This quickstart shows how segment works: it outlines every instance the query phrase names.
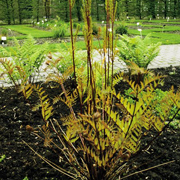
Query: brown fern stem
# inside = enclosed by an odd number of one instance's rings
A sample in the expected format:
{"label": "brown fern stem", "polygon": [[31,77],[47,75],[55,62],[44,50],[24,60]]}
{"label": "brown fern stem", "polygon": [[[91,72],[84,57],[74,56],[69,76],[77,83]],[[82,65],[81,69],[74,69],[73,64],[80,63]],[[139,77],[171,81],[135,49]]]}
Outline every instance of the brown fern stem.
{"label": "brown fern stem", "polygon": [[109,33],[110,27],[110,5],[109,0],[107,0],[107,5],[106,9],[107,13],[106,11],[107,15],[106,20],[106,34],[107,40],[106,44],[107,42],[106,46],[108,49],[108,53],[107,51],[108,55],[107,70],[108,75],[107,73],[107,77],[106,82],[108,86],[109,82],[109,70],[110,56],[110,50],[109,52],[110,44],[109,34],[110,32]]}
{"label": "brown fern stem", "polygon": [[112,25],[112,50],[111,48],[112,56],[111,54],[112,62],[112,67],[111,82],[111,88],[113,88],[113,81],[114,67],[114,42],[113,44],[114,40],[114,27],[115,13],[115,0],[113,0],[113,10]]}
{"label": "brown fern stem", "polygon": [[73,29],[72,14],[72,0],[69,0],[69,8],[70,22],[70,27],[71,41],[72,54],[73,66],[74,74],[75,84],[77,84],[76,79],[76,72],[75,57],[75,51],[74,42],[73,33]]}

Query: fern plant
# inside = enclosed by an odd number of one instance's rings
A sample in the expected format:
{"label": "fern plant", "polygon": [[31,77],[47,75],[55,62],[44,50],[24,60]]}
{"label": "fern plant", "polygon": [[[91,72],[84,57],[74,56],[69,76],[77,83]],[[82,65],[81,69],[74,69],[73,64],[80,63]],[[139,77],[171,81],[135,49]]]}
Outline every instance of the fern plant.
{"label": "fern plant", "polygon": [[10,55],[11,52],[14,56],[11,56],[11,58],[1,58],[0,61],[3,66],[5,71],[2,73],[7,75],[9,79],[16,87],[20,84],[26,83],[27,81],[31,82],[31,83],[36,81],[36,78],[39,78],[40,68],[42,64],[43,63],[47,53],[48,44],[46,43],[41,46],[39,46],[35,45],[35,40],[29,34],[26,41],[21,45],[18,41],[18,40],[14,38],[14,40],[16,45],[14,49],[12,49],[10,53],[5,49],[1,49],[2,55]]}
{"label": "fern plant", "polygon": [[[63,83],[68,76],[61,76],[57,70],[57,74],[51,75],[49,80],[53,80],[57,82],[61,85],[63,92],[60,96],[54,98],[53,102],[56,103],[61,100],[70,110],[70,114],[62,119],[60,123],[58,119],[53,118],[53,109],[48,98],[43,89],[39,87],[35,87],[38,91],[40,99],[40,106],[42,110],[42,115],[45,125],[41,128],[39,133],[32,132],[43,139],[45,147],[56,148],[60,149],[59,157],[61,161],[60,165],[56,165],[52,162],[43,157],[30,147],[37,155],[54,168],[58,169],[58,171],[74,179],[103,180],[111,180],[123,177],[126,173],[129,167],[128,161],[137,153],[143,149],[141,146],[141,140],[144,134],[155,128],[159,135],[163,131],[166,121],[172,121],[172,119],[168,119],[168,114],[170,114],[171,107],[175,104],[178,108],[175,114],[177,114],[180,109],[179,98],[179,93],[175,94],[173,92],[173,88],[167,95],[166,99],[158,100],[154,100],[155,90],[157,86],[161,83],[161,76],[153,77],[146,77],[140,85],[128,80],[128,83],[131,87],[132,91],[131,93],[135,98],[133,103],[129,102],[124,96],[117,92],[109,86],[104,92],[101,88],[96,88],[96,97],[95,101],[96,107],[95,111],[91,103],[91,96],[86,97],[84,93],[90,94],[92,89],[87,89],[86,83],[84,83],[84,79],[78,79],[78,87],[74,90],[72,94],[67,92],[64,87]],[[77,113],[73,110],[73,106],[80,97],[84,111]],[[162,111],[157,113],[156,108],[157,103],[161,103]],[[66,169],[61,168],[61,163],[68,163]],[[58,144],[52,137],[55,134],[59,140]],[[112,95],[114,99],[114,104],[111,103]],[[116,111],[112,106],[116,106]]]}
{"label": "fern plant", "polygon": [[[103,60],[101,66],[94,67],[92,56],[92,31],[91,6],[91,0],[83,0],[83,10],[82,10],[85,23],[84,33],[87,51],[86,68],[86,76],[82,72],[84,67],[76,68],[77,72],[77,84],[76,89],[66,90],[64,84],[69,76],[74,70],[74,68],[69,68],[63,74],[59,72],[57,65],[61,59],[55,61],[51,60],[48,63],[50,67],[54,67],[54,72],[48,76],[47,81],[54,81],[59,84],[62,90],[61,94],[51,100],[46,94],[45,90],[38,85],[23,84],[23,93],[27,100],[35,90],[39,98],[39,103],[32,109],[36,110],[40,108],[44,125],[39,128],[39,132],[28,126],[29,131],[42,139],[45,147],[50,148],[56,152],[59,158],[59,165],[47,159],[41,155],[28,144],[23,142],[28,146],[43,160],[58,171],[72,179],[95,180],[114,180],[128,177],[131,175],[126,175],[129,168],[139,153],[148,148],[150,144],[148,144],[144,147],[141,147],[141,140],[144,134],[155,128],[158,137],[168,125],[176,116],[180,110],[180,90],[175,94],[172,88],[168,93],[168,96],[160,101],[154,98],[156,87],[162,83],[162,76],[145,76],[138,84],[131,80],[126,80],[132,90],[132,96],[135,97],[133,102],[129,102],[121,93],[114,90],[114,85],[124,77],[120,75],[115,77],[113,68],[115,49],[113,35],[113,30],[115,18],[115,14],[117,5],[114,0],[106,0],[107,21],[107,25],[104,38],[102,58]],[[68,107],[70,113],[65,117],[53,117],[54,109],[51,103],[55,104],[59,101],[64,102],[64,107]],[[97,86],[95,69],[100,70],[102,77],[102,87]],[[175,114],[169,119],[169,113],[174,104],[177,108]],[[160,102],[163,111],[156,113],[156,106]],[[76,112],[73,108],[75,104],[80,108]],[[66,169],[62,166],[66,163]],[[106,59],[106,52],[109,57]],[[164,125],[167,120],[168,124]]]}
{"label": "fern plant", "polygon": [[120,40],[118,42],[119,54],[119,58],[124,61],[128,66],[129,64],[129,62],[133,62],[137,64],[139,67],[148,68],[148,66],[153,59],[158,55],[159,51],[159,47],[161,43],[153,44],[151,43],[149,35],[147,35],[143,40],[141,37],[137,36],[133,38],[126,36],[128,35],[122,35],[124,36],[120,36]]}

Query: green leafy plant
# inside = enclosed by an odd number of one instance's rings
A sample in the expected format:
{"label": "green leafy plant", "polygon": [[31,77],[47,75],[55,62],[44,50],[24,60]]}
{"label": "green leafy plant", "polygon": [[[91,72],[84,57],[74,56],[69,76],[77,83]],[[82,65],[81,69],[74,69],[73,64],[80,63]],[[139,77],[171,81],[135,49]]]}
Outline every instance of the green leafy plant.
{"label": "green leafy plant", "polygon": [[97,35],[98,33],[98,28],[97,24],[94,23],[92,26],[92,33],[93,35]]}
{"label": "green leafy plant", "polygon": [[4,28],[1,30],[1,35],[3,36],[7,36],[8,34],[8,29]]}
{"label": "green leafy plant", "polygon": [[128,35],[124,35],[119,37],[121,38],[118,42],[119,54],[119,58],[129,65],[129,62],[133,62],[137,64],[139,67],[148,68],[148,66],[153,59],[158,55],[159,51],[159,47],[161,43],[153,44],[152,44],[150,39],[149,36],[151,35],[146,36],[143,40],[141,37],[137,36],[133,38],[126,36]]}
{"label": "green leafy plant", "polygon": [[[160,89],[155,89],[154,94],[154,96],[152,100],[151,105],[154,105],[155,111],[157,115],[161,115],[160,114],[162,111],[162,107],[163,109],[165,104],[165,106],[170,102],[167,102],[167,97],[171,96],[169,95],[169,91],[163,91]],[[179,128],[180,112],[178,113],[176,114],[176,111],[177,113],[177,107],[176,105],[172,105],[172,106],[169,112],[168,116],[170,116],[167,118],[171,119],[175,114],[177,115],[175,116],[174,120],[170,123],[170,126],[174,128],[175,129]],[[124,94],[125,98],[127,98],[129,103],[134,104],[135,102],[135,96],[133,95],[133,91],[130,87],[129,89],[125,90]],[[145,93],[142,90],[141,94]],[[165,123],[167,123],[166,121]]]}
{"label": "green leafy plant", "polygon": [[29,180],[27,176],[22,180]]}
{"label": "green leafy plant", "polygon": [[79,26],[77,25],[81,25],[77,23],[73,23],[73,28],[75,29]]}
{"label": "green leafy plant", "polygon": [[[46,62],[49,63],[50,61],[54,61],[55,60],[59,62],[56,65],[56,67],[61,74],[65,73],[67,69],[72,68],[72,57],[70,51],[68,51],[64,50],[63,52],[59,51],[58,55],[53,55],[57,58],[55,58],[51,60]],[[85,67],[86,65],[86,60],[85,62],[86,56],[86,52],[84,51],[82,51],[78,50],[80,51],[75,51],[76,55],[75,63],[76,65],[76,69],[78,69],[82,67]],[[60,50],[59,46],[58,48],[57,46],[57,50]],[[73,72],[71,76],[72,78],[73,76]]]}
{"label": "green leafy plant", "polygon": [[180,129],[180,119],[176,119],[169,124],[171,128],[172,127],[174,129]]}
{"label": "green leafy plant", "polygon": [[[27,40],[21,45],[16,39],[14,39],[16,46],[17,47],[11,51],[14,55],[11,59],[3,58],[0,59],[0,62],[4,68],[5,71],[1,74],[3,75],[6,74],[10,81],[17,87],[21,84],[29,82],[35,82],[36,78],[38,78],[40,73],[39,70],[45,58],[45,54],[47,54],[47,47],[48,47],[47,43],[43,44],[44,45],[37,47],[35,44],[35,40],[31,37],[33,36],[28,36]],[[9,55],[9,53],[6,49],[2,48],[1,47],[2,56]]]}
{"label": "green leafy plant", "polygon": [[6,155],[2,155],[0,158],[0,164],[6,157]]}
{"label": "green leafy plant", "polygon": [[61,20],[60,19],[57,15],[57,20],[56,18],[55,23],[52,29],[53,33],[54,33],[53,37],[56,38],[65,37],[67,30],[68,26],[66,25],[68,24]]}
{"label": "green leafy plant", "polygon": [[128,34],[128,26],[124,25],[125,24],[121,24],[117,26],[115,31],[117,35],[118,34],[123,35],[124,34]]}
{"label": "green leafy plant", "polygon": [[67,27],[65,23],[63,24],[62,25],[57,27],[55,26],[53,29],[53,33],[54,33],[53,37],[56,38],[60,38],[65,37],[67,31]]}

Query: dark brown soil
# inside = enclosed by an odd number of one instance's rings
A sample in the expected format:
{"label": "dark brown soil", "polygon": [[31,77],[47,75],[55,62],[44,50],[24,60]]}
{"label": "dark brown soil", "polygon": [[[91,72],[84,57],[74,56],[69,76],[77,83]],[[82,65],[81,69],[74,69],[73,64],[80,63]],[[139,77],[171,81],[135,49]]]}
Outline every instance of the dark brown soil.
{"label": "dark brown soil", "polygon": [[[44,148],[42,142],[34,136],[28,133],[25,129],[26,125],[31,125],[32,127],[36,127],[42,124],[41,116],[39,114],[32,112],[30,104],[24,100],[22,96],[18,95],[14,88],[1,88],[0,91],[0,155],[6,155],[6,157],[0,164],[0,180],[21,180],[27,176],[31,180],[42,180],[47,179],[49,180],[54,179],[63,180],[68,179],[50,167],[45,163],[21,141],[24,140],[34,147],[40,153],[48,158],[57,162],[60,166],[64,166],[64,164],[58,162],[58,157],[56,154],[52,154],[48,148]],[[129,177],[128,180],[180,180],[180,130],[176,130],[169,127],[157,140],[150,148],[139,156],[137,166],[144,164],[135,171],[138,171],[174,160],[172,163]],[[173,84],[176,91],[180,83],[180,68],[177,67],[175,73],[172,68],[162,69],[156,69],[157,72],[168,75],[165,81],[164,86],[159,88],[167,91]],[[61,88],[51,89],[49,85],[47,88],[47,93],[54,96],[61,92]],[[58,119],[60,113],[61,114],[67,113],[66,112],[63,104],[58,104],[57,110],[58,108],[60,110],[55,113]],[[118,91],[123,89],[122,85],[115,87]],[[149,136],[142,140],[144,144],[149,140]],[[37,99],[33,96],[32,102],[36,103]],[[67,86],[72,87],[71,81],[70,80]]]}

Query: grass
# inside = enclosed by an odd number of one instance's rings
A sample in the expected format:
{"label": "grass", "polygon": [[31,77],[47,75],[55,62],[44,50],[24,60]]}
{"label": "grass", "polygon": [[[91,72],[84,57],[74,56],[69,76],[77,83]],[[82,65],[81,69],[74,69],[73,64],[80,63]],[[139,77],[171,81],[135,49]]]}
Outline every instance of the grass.
{"label": "grass", "polygon": [[[152,20],[150,25],[149,21],[145,20],[138,20],[134,23],[127,22],[126,24],[129,28],[129,34],[132,35],[140,35],[140,32],[136,29],[141,28],[142,28],[142,35],[145,36],[148,34],[151,34],[152,40],[153,43],[160,42],[163,44],[169,45],[170,44],[180,44],[180,30],[178,25],[177,26],[173,24],[179,24],[180,24],[180,22],[168,22],[165,20]],[[142,25],[141,26],[137,26],[137,22],[138,22]],[[163,26],[164,25],[166,26]]]}
{"label": "grass", "polygon": [[179,19],[171,19],[168,21],[165,19],[158,19],[160,20],[157,19],[155,20],[134,20],[134,23],[140,22],[145,23],[149,23],[153,24],[154,23],[159,23],[172,24],[180,24],[180,23]]}
{"label": "grass", "polygon": [[[163,33],[161,29],[161,31],[157,31],[157,29],[154,30],[156,31],[150,30],[142,30],[142,35],[145,36],[149,34],[151,34],[152,40],[153,43],[160,42],[163,44],[169,45],[170,44],[180,44],[180,34],[175,34],[166,32],[165,30]],[[136,35],[140,35],[139,31],[138,30],[134,30],[130,29],[129,32],[131,34]]]}
{"label": "grass", "polygon": [[[52,38],[54,34],[52,31],[48,31],[35,28],[34,28],[30,25],[3,25],[5,26],[0,26],[1,27],[3,27],[22,34],[21,36],[16,36],[17,39],[24,39],[28,36],[27,35],[31,34],[33,36],[31,37],[38,38],[50,38],[48,37]],[[70,32],[67,32],[66,35],[66,37],[69,37],[70,36]],[[81,30],[78,34],[80,36],[84,35],[83,34]],[[12,39],[12,37],[9,37],[9,39]]]}
{"label": "grass", "polygon": [[[180,24],[177,20],[172,20],[168,22],[166,21],[168,20],[134,20],[134,22],[124,22],[129,28],[129,34],[132,35],[140,35],[140,32],[136,29],[141,28],[142,28],[142,35],[145,36],[148,34],[151,34],[152,40],[153,43],[160,42],[163,44],[180,44],[180,33],[178,33],[180,30],[178,24]],[[26,38],[28,34],[30,34],[35,38],[52,38],[53,36],[53,32],[49,31],[41,30],[42,29],[33,28],[32,25],[4,25],[0,27],[4,27],[20,33],[23,35],[15,37],[19,40]],[[86,46],[84,42],[81,41],[76,43],[76,49],[86,49]],[[70,48],[70,43],[62,43],[58,46],[63,49],[67,49]],[[50,51],[54,52],[58,49],[56,48],[58,44],[54,43],[55,44],[49,44]],[[99,45],[98,41],[94,41],[94,47],[99,47]],[[83,34],[81,30],[78,34],[78,36],[82,36]],[[66,37],[70,36],[70,32],[66,32]],[[137,26],[137,22],[138,22],[142,25],[141,26]],[[116,22],[116,24],[123,23],[121,22]],[[12,40],[12,37],[7,38]],[[98,24],[101,25],[100,21]],[[163,25],[167,25],[165,26],[163,28]],[[102,41],[99,42],[102,44]],[[8,46],[7,49],[9,48]]]}
{"label": "grass", "polygon": [[22,39],[26,38],[28,34],[30,34],[35,38],[44,38],[53,37],[53,32],[49,31],[42,30],[31,27],[33,26],[27,25],[4,25],[6,26],[1,26],[7,28],[22,34],[22,36],[15,37],[18,39]]}

